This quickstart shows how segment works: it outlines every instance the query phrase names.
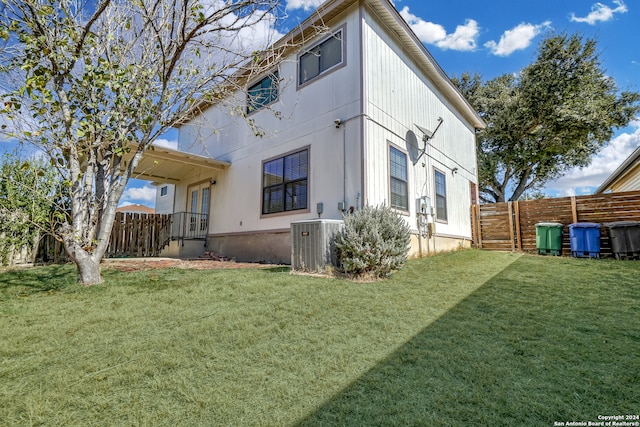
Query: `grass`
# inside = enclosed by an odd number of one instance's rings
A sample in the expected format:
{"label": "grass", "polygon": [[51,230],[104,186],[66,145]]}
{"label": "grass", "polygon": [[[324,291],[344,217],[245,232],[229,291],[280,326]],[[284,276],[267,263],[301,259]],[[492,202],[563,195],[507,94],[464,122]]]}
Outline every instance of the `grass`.
{"label": "grass", "polygon": [[178,426],[395,425],[553,425],[554,421],[597,421],[597,415],[637,414],[640,407],[640,279],[640,263],[515,255],[470,250],[411,261],[389,280],[377,283],[361,283],[289,274],[287,269],[194,271],[171,269],[135,273],[103,272],[108,285],[86,288],[75,285],[75,271],[68,265],[0,273],[0,420],[2,425],[165,425]]}

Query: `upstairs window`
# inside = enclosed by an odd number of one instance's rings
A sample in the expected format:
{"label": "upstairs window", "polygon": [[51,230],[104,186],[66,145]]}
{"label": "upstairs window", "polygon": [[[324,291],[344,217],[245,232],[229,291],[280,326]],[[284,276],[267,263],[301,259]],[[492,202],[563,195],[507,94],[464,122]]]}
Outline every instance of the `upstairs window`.
{"label": "upstairs window", "polygon": [[263,191],[262,214],[267,214],[297,210],[306,209],[308,204],[308,150],[307,149],[268,161],[263,163]]}
{"label": "upstairs window", "polygon": [[300,56],[299,61],[299,75],[298,84],[301,85],[313,79],[334,67],[343,62],[343,31],[340,30],[327,39]]}
{"label": "upstairs window", "polygon": [[446,183],[446,179],[445,174],[437,170],[435,172],[436,212],[436,219],[440,221],[447,221],[447,206]]}
{"label": "upstairs window", "polygon": [[278,89],[279,75],[277,70],[275,72],[267,76],[260,81],[249,87],[247,95],[247,113],[250,113],[266,106],[270,104],[278,99]]}
{"label": "upstairs window", "polygon": [[390,162],[389,166],[390,174],[390,194],[391,206],[392,208],[404,211],[408,211],[408,189],[407,166],[407,158],[406,154],[392,146],[390,146]]}
{"label": "upstairs window", "polygon": [[165,185],[160,188],[160,196],[163,197],[167,195],[168,193],[168,186]]}

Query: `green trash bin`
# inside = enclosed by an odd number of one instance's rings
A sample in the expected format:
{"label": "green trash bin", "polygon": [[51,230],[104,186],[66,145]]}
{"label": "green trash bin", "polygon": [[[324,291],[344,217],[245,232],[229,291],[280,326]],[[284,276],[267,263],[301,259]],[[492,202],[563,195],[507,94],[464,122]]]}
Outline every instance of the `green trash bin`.
{"label": "green trash bin", "polygon": [[560,256],[562,252],[562,238],[563,224],[552,222],[544,222],[536,224],[536,247],[539,254],[552,254]]}

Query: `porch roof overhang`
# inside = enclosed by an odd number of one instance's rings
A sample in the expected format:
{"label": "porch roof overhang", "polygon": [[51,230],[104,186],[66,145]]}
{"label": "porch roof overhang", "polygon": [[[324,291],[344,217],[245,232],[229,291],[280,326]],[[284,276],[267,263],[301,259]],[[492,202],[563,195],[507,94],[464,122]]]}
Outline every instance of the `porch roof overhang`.
{"label": "porch roof overhang", "polygon": [[[195,170],[206,171],[213,173],[225,170],[232,164],[228,162],[214,159],[205,156],[188,153],[163,147],[152,146],[145,150],[137,166],[133,171],[132,178],[147,180],[159,183],[164,183],[177,184],[184,180],[188,175],[193,175]],[[128,164],[134,156],[136,150],[131,148],[131,151],[125,155],[123,164]]]}

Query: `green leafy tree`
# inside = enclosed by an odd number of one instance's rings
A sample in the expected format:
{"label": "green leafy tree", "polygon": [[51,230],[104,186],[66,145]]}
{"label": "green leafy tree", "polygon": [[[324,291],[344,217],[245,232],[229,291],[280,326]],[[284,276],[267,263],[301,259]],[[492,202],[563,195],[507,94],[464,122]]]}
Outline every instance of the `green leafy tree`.
{"label": "green leafy tree", "polygon": [[483,82],[480,76],[465,74],[453,81],[489,125],[477,135],[479,174],[481,199],[486,202],[516,201],[524,194],[538,191],[549,181],[557,178],[571,168],[587,166],[593,157],[611,138],[615,128],[627,125],[640,110],[638,92],[619,92],[614,80],[606,74],[600,63],[596,40],[590,39],[585,40],[579,35],[553,35],[544,39],[539,46],[536,60],[516,75],[508,74]]}
{"label": "green leafy tree", "polygon": [[0,162],[0,263],[4,264],[11,263],[14,253],[18,252],[24,248],[31,250],[31,254],[35,256],[40,236],[51,231],[54,208],[53,197],[57,188],[57,176],[45,161],[36,159],[22,160],[17,153],[4,154]]}
{"label": "green leafy tree", "polygon": [[[5,42],[0,48],[0,113],[6,122],[3,126],[15,138],[33,143],[49,156],[64,183],[62,196],[70,203],[70,216],[56,231],[71,259],[77,264],[80,283],[94,284],[102,281],[99,264],[106,250],[118,202],[128,181],[146,149],[186,114],[194,114],[201,105],[226,98],[229,91],[243,88],[254,73],[262,73],[273,65],[286,46],[281,43],[278,50],[256,52],[256,47],[247,47],[245,35],[269,27],[278,16],[279,0],[96,0],[0,0],[0,37]],[[122,159],[125,154],[133,154],[129,162]],[[264,40],[264,46],[270,45],[272,40]]]}

